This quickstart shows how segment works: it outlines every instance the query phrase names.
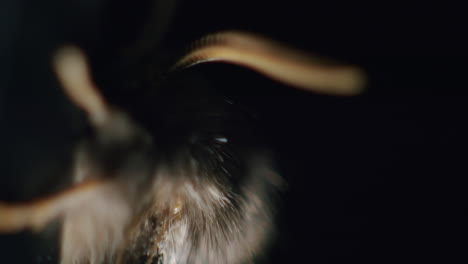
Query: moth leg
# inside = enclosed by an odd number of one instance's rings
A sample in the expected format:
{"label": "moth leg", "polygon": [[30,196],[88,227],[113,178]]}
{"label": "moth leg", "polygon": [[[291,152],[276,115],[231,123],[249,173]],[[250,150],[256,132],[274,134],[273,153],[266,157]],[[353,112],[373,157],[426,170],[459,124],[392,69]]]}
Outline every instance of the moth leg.
{"label": "moth leg", "polygon": [[308,54],[286,47],[271,40],[266,39],[253,34],[232,31],[234,32],[223,32],[207,36],[194,44],[194,48],[179,60],[172,69],[181,69],[207,62],[224,62],[239,65],[256,71],[274,80],[302,89],[310,91],[334,95],[355,95],[361,93],[366,83],[366,77],[363,71],[356,67],[348,66],[326,64]]}
{"label": "moth leg", "polygon": [[100,126],[104,124],[108,118],[110,111],[106,101],[99,92],[92,79],[88,62],[84,53],[79,48],[72,46],[65,46],[58,50],[53,57],[53,67],[58,78],[63,87],[64,91],[71,100],[75,104],[86,112],[92,124],[96,126]]}
{"label": "moth leg", "polygon": [[34,231],[39,231],[49,222],[63,215],[68,210],[74,208],[78,205],[89,200],[97,190],[103,183],[95,181],[89,181],[77,185],[55,195],[32,202],[20,204],[14,204],[0,203],[0,233],[5,233],[18,232],[27,229],[31,229]]}

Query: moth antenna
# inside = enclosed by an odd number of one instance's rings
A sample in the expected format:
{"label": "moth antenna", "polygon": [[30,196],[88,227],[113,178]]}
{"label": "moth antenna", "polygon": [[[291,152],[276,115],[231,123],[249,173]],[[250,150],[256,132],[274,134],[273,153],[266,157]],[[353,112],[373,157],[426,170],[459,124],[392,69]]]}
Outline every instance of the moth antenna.
{"label": "moth antenna", "polygon": [[310,91],[334,95],[341,95],[346,96],[358,94],[362,92],[366,83],[366,75],[361,69],[351,66],[344,66],[328,65],[321,63],[310,55],[303,52],[286,47],[271,40],[266,39],[250,33],[232,31],[228,31],[206,36],[194,44],[194,48],[179,60],[171,70],[184,69],[201,63],[212,62],[223,62],[235,64],[249,68],[263,74],[268,77],[291,86]]}
{"label": "moth antenna", "polygon": [[0,203],[0,233],[15,232],[21,231],[27,229],[31,229],[35,231],[41,230],[46,224],[62,215],[68,210],[72,210],[90,199],[99,189],[103,184],[102,182],[94,181],[87,181],[69,188],[52,196],[27,203],[19,204],[12,204]]}
{"label": "moth antenna", "polygon": [[85,111],[88,115],[91,123],[96,126],[100,126],[107,121],[110,111],[105,100],[101,95],[93,82],[91,77],[88,63],[85,55],[79,48],[72,46],[65,46],[58,50],[53,58],[53,66],[57,76],[66,94],[74,103]]}

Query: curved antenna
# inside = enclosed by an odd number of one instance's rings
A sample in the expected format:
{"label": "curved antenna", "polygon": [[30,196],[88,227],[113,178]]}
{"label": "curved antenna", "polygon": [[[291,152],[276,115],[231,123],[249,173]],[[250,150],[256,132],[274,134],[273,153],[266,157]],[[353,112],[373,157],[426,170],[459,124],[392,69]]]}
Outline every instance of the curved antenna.
{"label": "curved antenna", "polygon": [[356,95],[363,91],[366,81],[366,77],[364,72],[358,68],[351,66],[344,66],[328,65],[321,63],[310,55],[284,46],[275,42],[249,33],[232,31],[233,32],[223,32],[210,35],[195,42],[195,48],[180,59],[171,70],[184,69],[201,63],[212,62],[223,62],[235,64],[246,67],[261,73],[270,78],[289,85],[305,90],[322,93],[336,95]]}
{"label": "curved antenna", "polygon": [[0,233],[12,232],[16,232],[31,228],[32,230],[37,231],[51,221],[62,215],[69,210],[74,210],[78,206],[87,202],[94,197],[94,194],[98,192],[100,188],[104,183],[96,181],[88,181],[72,187],[50,197],[27,203],[19,204],[12,204],[0,203]]}
{"label": "curved antenna", "polygon": [[65,92],[72,101],[79,107],[86,111],[92,124],[96,126],[100,126],[108,119],[109,111],[107,104],[98,91],[91,78],[88,63],[84,54],[79,48],[72,46],[65,46],[58,50],[53,58],[53,66],[59,80],[62,85]]}

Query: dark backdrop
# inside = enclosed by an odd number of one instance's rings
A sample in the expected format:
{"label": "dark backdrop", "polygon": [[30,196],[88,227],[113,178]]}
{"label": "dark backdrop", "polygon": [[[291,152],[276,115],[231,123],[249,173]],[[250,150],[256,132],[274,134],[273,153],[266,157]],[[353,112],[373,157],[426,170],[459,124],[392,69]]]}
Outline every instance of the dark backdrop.
{"label": "dark backdrop", "polygon": [[[466,163],[466,74],[466,24],[463,8],[447,2],[432,4],[421,1],[286,1],[240,0],[230,2],[210,0],[160,1],[152,12],[150,1],[25,1],[3,0],[0,5],[0,180],[0,200],[23,201],[55,192],[67,184],[67,176],[59,174],[69,167],[69,151],[82,125],[83,114],[64,99],[51,72],[49,60],[52,51],[63,43],[77,43],[90,54],[97,78],[114,55],[131,46],[141,51],[153,49],[158,42],[162,60],[205,33],[228,29],[242,29],[260,33],[311,53],[362,66],[369,74],[370,82],[366,92],[357,98],[340,98],[305,93],[273,82],[247,70],[221,64],[199,66],[199,74],[228,95],[258,113],[262,121],[258,123],[278,158],[278,168],[288,183],[278,215],[279,234],[266,263],[410,263],[432,261],[448,263],[466,263],[467,230]],[[0,263],[53,263],[57,255],[57,228],[51,227],[37,236],[28,232],[0,237]]]}

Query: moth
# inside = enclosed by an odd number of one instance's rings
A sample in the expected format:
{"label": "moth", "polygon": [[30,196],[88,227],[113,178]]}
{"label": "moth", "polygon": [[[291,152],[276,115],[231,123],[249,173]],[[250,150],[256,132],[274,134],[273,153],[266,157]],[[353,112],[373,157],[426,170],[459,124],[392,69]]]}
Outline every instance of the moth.
{"label": "moth", "polygon": [[[37,231],[56,220],[61,222],[60,263],[250,263],[260,256],[274,230],[273,217],[275,194],[284,182],[274,168],[274,162],[269,152],[255,145],[255,135],[236,126],[241,122],[230,114],[237,111],[230,101],[221,100],[215,111],[204,112],[204,103],[194,104],[189,97],[186,105],[172,105],[172,110],[155,104],[143,105],[143,109],[154,114],[154,123],[147,123],[134,111],[114,105],[105,98],[93,80],[86,55],[79,47],[65,46],[58,50],[51,61],[57,78],[69,100],[86,113],[90,130],[74,148],[73,185],[54,195],[22,204],[0,203],[0,233],[10,233],[28,229]],[[289,86],[314,92],[342,96],[359,95],[365,84],[365,74],[357,67],[322,63],[311,56],[255,34],[237,31],[215,33],[197,41],[188,52],[175,62],[167,71],[175,76],[199,64],[219,62],[234,64],[250,69]],[[250,140],[240,140],[237,133],[242,133]],[[160,97],[158,102],[164,105],[166,98]]]}

